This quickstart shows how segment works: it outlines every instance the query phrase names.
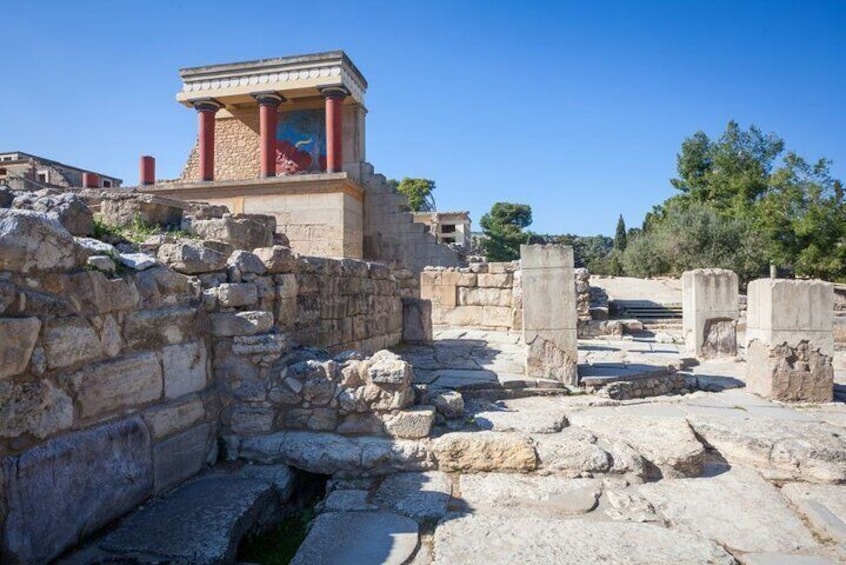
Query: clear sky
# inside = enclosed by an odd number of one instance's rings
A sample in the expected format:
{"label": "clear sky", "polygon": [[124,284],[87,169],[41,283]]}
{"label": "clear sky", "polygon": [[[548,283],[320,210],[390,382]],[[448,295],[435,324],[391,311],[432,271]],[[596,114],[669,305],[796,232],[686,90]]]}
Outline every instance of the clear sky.
{"label": "clear sky", "polygon": [[846,1],[594,1],[566,2],[436,1],[416,2],[164,1],[26,1],[3,5],[0,74],[0,150],[22,150],[121,177],[128,186],[138,182],[138,156],[154,154],[159,178],[177,178],[197,133],[195,112],[175,103],[181,67],[344,49],[368,80],[367,159],[388,177],[419,176],[435,179],[437,206],[443,210],[469,209],[475,223],[497,200],[531,204],[535,231],[542,233],[612,234],[620,212],[631,226],[639,225],[646,211],[673,193],[668,181],[675,173],[675,157],[683,139],[700,129],[716,137],[730,119],[777,133],[805,158],[833,158],[835,177],[846,178]]}

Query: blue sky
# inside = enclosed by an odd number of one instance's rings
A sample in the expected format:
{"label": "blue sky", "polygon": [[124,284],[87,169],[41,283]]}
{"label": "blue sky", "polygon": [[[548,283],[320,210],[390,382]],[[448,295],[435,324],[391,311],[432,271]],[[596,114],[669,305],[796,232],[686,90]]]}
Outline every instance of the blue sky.
{"label": "blue sky", "polygon": [[367,159],[388,177],[421,176],[435,179],[440,210],[470,209],[474,223],[498,200],[531,204],[535,231],[545,233],[612,234],[620,212],[631,227],[641,223],[644,213],[673,193],[668,181],[675,174],[675,156],[683,139],[700,129],[716,137],[730,119],[777,133],[805,158],[833,158],[835,177],[846,176],[846,1],[768,1],[388,2],[43,1],[34,0],[3,7],[3,59],[0,83],[0,150],[23,150],[124,178],[127,184],[137,184],[139,154],[156,155],[159,177],[178,177],[196,135],[195,113],[177,104],[178,68],[344,48],[368,80]]}

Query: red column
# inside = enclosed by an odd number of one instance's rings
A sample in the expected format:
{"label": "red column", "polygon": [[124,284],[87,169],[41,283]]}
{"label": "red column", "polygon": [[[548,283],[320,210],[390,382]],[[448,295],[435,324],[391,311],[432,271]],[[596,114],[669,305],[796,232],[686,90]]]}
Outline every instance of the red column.
{"label": "red column", "polygon": [[272,92],[254,94],[255,99],[259,102],[260,142],[261,155],[260,160],[261,165],[260,176],[264,178],[276,176],[276,138],[278,106],[285,99],[279,94]]}
{"label": "red column", "polygon": [[139,185],[145,186],[155,184],[155,158],[151,156],[141,156],[140,161],[140,178]]}
{"label": "red column", "polygon": [[341,172],[343,163],[343,149],[342,145],[343,133],[343,102],[349,91],[342,87],[330,87],[322,90],[325,101],[326,141],[327,155],[327,172]]}
{"label": "red column", "polygon": [[200,181],[210,181],[214,180],[215,115],[217,111],[221,106],[218,102],[212,100],[196,101],[194,106],[198,113],[199,129],[199,159]]}
{"label": "red column", "polygon": [[82,176],[82,184],[83,188],[98,188],[100,183],[99,181],[99,177],[96,173],[84,172]]}

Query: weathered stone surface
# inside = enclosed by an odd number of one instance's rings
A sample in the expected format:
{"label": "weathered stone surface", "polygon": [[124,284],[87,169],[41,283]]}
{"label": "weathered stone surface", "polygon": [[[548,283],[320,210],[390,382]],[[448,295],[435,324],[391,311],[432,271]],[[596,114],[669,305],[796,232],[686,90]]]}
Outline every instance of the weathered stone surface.
{"label": "weathered stone surface", "polygon": [[272,314],[264,311],[246,311],[248,312],[224,313],[219,313],[211,314],[210,317],[212,334],[219,337],[253,335],[269,331],[272,328],[274,320]]}
{"label": "weathered stone surface", "polygon": [[539,397],[528,397],[530,398],[513,399],[494,402],[485,402],[475,403],[470,411],[473,416],[475,423],[479,428],[499,432],[516,432],[545,434],[561,431],[568,423],[563,406],[554,399]]}
{"label": "weathered stone surface", "polygon": [[110,225],[120,227],[132,226],[136,221],[146,225],[165,227],[180,227],[183,215],[183,208],[172,200],[151,195],[137,194],[130,195],[109,195],[101,202],[101,210],[104,222]]}
{"label": "weathered stone surface", "polygon": [[364,474],[376,475],[402,471],[418,471],[432,469],[434,465],[431,455],[425,445],[417,441],[362,437],[348,438],[334,434],[299,431],[290,431],[257,437],[247,437],[240,441],[238,453],[241,459],[263,463],[276,463],[281,462],[312,473],[349,475]]}
{"label": "weathered stone surface", "polygon": [[591,410],[571,412],[569,416],[571,424],[578,426],[610,441],[621,440],[629,444],[655,467],[651,472],[665,478],[682,477],[693,477],[701,475],[705,452],[704,446],[698,441],[684,417],[651,417],[620,408],[597,408]]}
{"label": "weathered stone surface", "polygon": [[460,475],[459,488],[464,504],[475,512],[543,515],[551,518],[590,512],[597,506],[597,501],[602,491],[601,481],[592,479],[565,479],[555,476],[521,475],[497,473]]}
{"label": "weathered stone surface", "polygon": [[297,269],[297,262],[296,258],[292,253],[289,247],[276,245],[269,247],[256,248],[252,252],[263,262],[267,272],[272,274],[295,273]]}
{"label": "weathered stone surface", "polygon": [[451,565],[455,563],[486,565],[502,562],[503,555],[511,562],[532,565],[546,565],[552,563],[576,563],[586,565],[603,565],[617,563],[652,565],[709,564],[731,565],[735,563],[734,558],[717,544],[693,535],[679,532],[652,525],[581,520],[577,519],[553,520],[544,517],[503,514],[470,513],[462,516],[449,516],[436,528],[434,544],[435,565]]}
{"label": "weathered stone surface", "polygon": [[742,565],[836,565],[837,561],[832,560],[822,556],[817,556],[788,554],[776,552],[766,552],[762,553],[747,553],[742,556],[741,561]]}
{"label": "weathered stone surface", "polygon": [[541,467],[545,470],[564,473],[574,477],[584,473],[601,473],[608,472],[612,469],[613,459],[612,455],[598,444],[597,437],[579,428],[571,427],[563,430],[559,433],[532,436]]}
{"label": "weathered stone surface", "polygon": [[128,554],[139,556],[142,562],[160,562],[206,564],[235,562],[240,541],[266,514],[272,514],[278,502],[273,486],[266,480],[239,476],[212,475],[199,478],[132,514],[116,529],[97,542],[98,547],[119,556]]}
{"label": "weathered stone surface", "polygon": [[368,373],[370,381],[376,384],[410,386],[413,379],[410,365],[395,354],[385,350],[383,350],[374,354],[368,362]]}
{"label": "weathered stone surface", "polygon": [[436,390],[430,394],[430,403],[435,406],[437,412],[442,415],[447,419],[457,419],[463,417],[465,409],[465,405],[463,397],[460,392],[449,390]]}
{"label": "weathered stone surface", "polygon": [[183,344],[167,346],[162,349],[162,362],[164,381],[165,398],[177,398],[186,394],[199,391],[205,388],[209,379],[206,347],[203,341]]}
{"label": "weathered stone surface", "polygon": [[70,428],[73,422],[73,403],[65,392],[56,388],[48,381],[41,381],[17,385],[0,381],[0,437],[13,438],[28,433],[38,438],[43,439],[57,432]]}
{"label": "weathered stone surface", "polygon": [[787,344],[767,345],[756,339],[747,345],[747,361],[746,386],[749,391],[767,398],[786,401],[831,402],[833,398],[834,372],[831,356],[826,355],[806,341],[802,341],[794,347]]}
{"label": "weathered stone surface", "polygon": [[154,478],[155,493],[161,493],[196,474],[201,470],[208,454],[211,427],[207,422],[168,438],[155,444],[153,450]]}
{"label": "weathered stone surface", "polygon": [[523,311],[522,318],[523,340],[527,347],[526,372],[528,377],[549,378],[571,385],[578,385],[577,368],[578,357],[577,344],[577,324],[575,284],[562,284],[562,281],[574,281],[572,247],[549,245],[521,245],[521,276]]}
{"label": "weathered stone surface", "polygon": [[102,347],[99,336],[86,318],[80,317],[69,317],[56,319],[49,321],[45,330],[44,345],[47,357],[47,366],[52,369],[70,366],[82,362],[89,361],[99,358],[102,354]]}
{"label": "weathered stone surface", "polygon": [[56,220],[42,213],[15,209],[0,209],[0,271],[9,271],[27,273],[34,271],[47,271],[73,268],[82,257],[77,257],[73,236]]}
{"label": "weathered stone surface", "polygon": [[204,406],[201,398],[192,398],[183,402],[154,407],[144,412],[143,416],[149,428],[152,438],[156,440],[167,436],[175,432],[183,430],[192,426],[203,418],[205,414]]}
{"label": "weathered stone surface", "polygon": [[537,456],[528,438],[519,434],[486,432],[460,432],[448,433],[434,440],[432,449],[440,470],[450,472],[462,472],[509,471],[528,472],[537,468]]}
{"label": "weathered stone surface", "polygon": [[258,302],[258,293],[256,285],[252,283],[226,283],[221,285],[217,289],[217,295],[220,306],[225,307],[240,307],[253,305]]}
{"label": "weathered stone surface", "polygon": [[138,252],[136,253],[122,253],[118,255],[118,261],[126,267],[138,271],[143,271],[154,267],[159,264],[157,258],[148,253]]}
{"label": "weathered stone surface", "polygon": [[452,484],[448,476],[441,472],[432,471],[421,473],[398,473],[387,476],[383,481],[373,496],[373,502],[383,507],[409,517],[419,522],[440,519],[446,514],[448,505],[452,492]]}
{"label": "weathered stone surface", "polygon": [[13,203],[14,208],[30,210],[43,213],[57,221],[74,236],[86,236],[93,233],[93,214],[80,197],[71,193],[63,193],[37,197],[27,194],[18,196]]}
{"label": "weathered stone surface", "polygon": [[734,417],[717,415],[693,414],[688,417],[688,421],[697,434],[717,450],[732,464],[747,464],[765,472],[768,477],[823,483],[846,483],[846,443],[843,439],[841,429],[822,422],[773,419],[759,413],[752,417],[742,413]]}
{"label": "weathered stone surface", "polygon": [[23,563],[46,562],[56,557],[64,550],[137,505],[152,493],[152,466],[149,434],[140,418],[131,418],[53,439],[16,457],[7,457],[4,463],[5,487],[8,505],[3,546],[10,561]]}
{"label": "weathered stone surface", "polygon": [[160,398],[162,391],[162,375],[160,365],[155,353],[140,353],[87,366],[73,378],[72,384],[82,417],[90,417],[127,407],[136,406]]}
{"label": "weathered stone surface", "polygon": [[102,273],[94,271],[70,274],[65,292],[67,298],[80,313],[89,315],[94,314],[103,314],[118,311],[135,309],[139,301],[139,294],[131,279],[109,279]]}
{"label": "weathered stone surface", "polygon": [[398,438],[411,439],[423,438],[428,436],[434,423],[435,417],[435,409],[430,406],[419,406],[408,409],[399,411],[393,414],[383,416],[384,427],[389,436]]}
{"label": "weathered stone surface", "polygon": [[432,305],[431,301],[414,298],[402,297],[403,319],[403,342],[411,344],[428,344],[432,342],[433,333],[432,326]]}
{"label": "weathered stone surface", "polygon": [[333,512],[320,515],[315,521],[310,531],[291,563],[293,565],[310,565],[314,564],[337,565],[357,563],[381,563],[387,565],[402,565],[413,555],[418,545],[418,526],[413,520],[391,512],[353,513]]}
{"label": "weathered stone surface", "polygon": [[777,489],[762,479],[753,471],[735,467],[728,471],[715,477],[659,481],[636,487],[637,491],[653,504],[657,511],[676,527],[718,542],[723,545],[744,552],[758,552],[773,551],[793,553],[816,548],[818,544],[811,533],[785,503]]}
{"label": "weathered stone surface", "polygon": [[114,274],[116,267],[115,261],[110,257],[103,255],[95,255],[88,257],[86,263],[87,266],[98,271],[109,274]]}
{"label": "weathered stone surface", "polygon": [[725,269],[696,269],[682,274],[683,329],[687,350],[697,356],[708,357],[735,356],[737,351],[735,322],[739,317],[738,286],[738,277],[733,271]]}
{"label": "weathered stone surface", "polygon": [[152,349],[184,342],[196,333],[201,328],[197,328],[197,309],[184,306],[175,306],[152,310],[144,310],[136,311],[126,315],[124,323],[124,336],[128,347],[140,349]]}
{"label": "weathered stone surface", "polygon": [[0,318],[0,380],[22,373],[27,368],[41,328],[41,322],[35,317],[27,318]]}
{"label": "weathered stone surface", "polygon": [[322,503],[322,512],[353,512],[374,511],[380,509],[375,504],[368,502],[370,492],[366,490],[349,489],[332,491]]}
{"label": "weathered stone surface", "polygon": [[226,215],[222,218],[215,218],[203,220],[192,219],[183,223],[183,229],[203,239],[225,242],[236,248],[251,251],[256,248],[260,248],[272,246],[274,242],[275,220],[274,216],[248,215]]}
{"label": "weathered stone surface", "polygon": [[264,275],[266,271],[264,264],[258,256],[251,252],[240,249],[236,249],[227,260],[227,266],[231,273],[235,273],[239,276],[246,274]]}
{"label": "weathered stone surface", "polygon": [[781,490],[782,495],[799,511],[809,525],[814,529],[818,536],[834,540],[842,545],[846,540],[846,486],[840,485],[816,485],[804,483],[791,483],[783,486]]}
{"label": "weathered stone surface", "polygon": [[159,249],[157,256],[159,261],[178,272],[186,274],[195,274],[216,272],[224,268],[228,255],[214,249],[205,242],[191,241],[181,241],[183,242],[163,244]]}

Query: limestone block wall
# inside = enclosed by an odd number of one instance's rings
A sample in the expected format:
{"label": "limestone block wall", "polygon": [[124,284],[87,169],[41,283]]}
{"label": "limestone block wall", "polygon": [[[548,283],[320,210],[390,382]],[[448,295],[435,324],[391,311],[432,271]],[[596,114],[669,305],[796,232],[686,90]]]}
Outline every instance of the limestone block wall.
{"label": "limestone block wall", "polygon": [[444,325],[456,327],[469,327],[504,331],[521,329],[522,304],[520,289],[519,262],[501,263],[473,264],[466,268],[446,268],[428,267],[420,276],[420,298],[432,301],[432,321],[434,325]]}
{"label": "limestone block wall", "polygon": [[[227,242],[161,238],[144,249],[156,254],[160,265],[110,276],[85,265],[89,255],[103,253],[129,260],[105,243],[73,238],[57,221],[37,212],[0,209],[0,533],[0,562],[46,562],[147,499],[182,482],[216,459],[219,430],[246,432],[325,425],[325,399],[340,426],[352,412],[366,432],[367,413],[382,410],[378,431],[408,435],[408,418],[396,412],[411,403],[410,369],[386,358],[381,369],[372,362],[345,376],[343,360],[325,362],[326,370],[296,372],[296,364],[309,360],[309,349],[291,349],[294,344],[323,347],[334,352],[353,348],[368,354],[401,341],[403,317],[399,285],[387,266],[359,261],[302,257],[281,246],[254,249],[254,253],[233,249]],[[362,398],[349,400],[334,397],[342,378]],[[286,397],[280,378],[289,386],[298,381],[303,387]],[[132,264],[153,263],[153,255],[135,254]]]}
{"label": "limestone block wall", "polygon": [[[100,272],[77,269],[43,272],[0,271],[0,455],[3,472],[0,500],[6,525],[0,546],[0,562],[44,562],[148,498],[195,474],[214,452],[218,402],[211,390],[209,346],[204,312],[199,308],[199,288],[187,277],[160,267],[122,278],[110,279]],[[73,255],[72,239],[65,239],[66,251]]]}

